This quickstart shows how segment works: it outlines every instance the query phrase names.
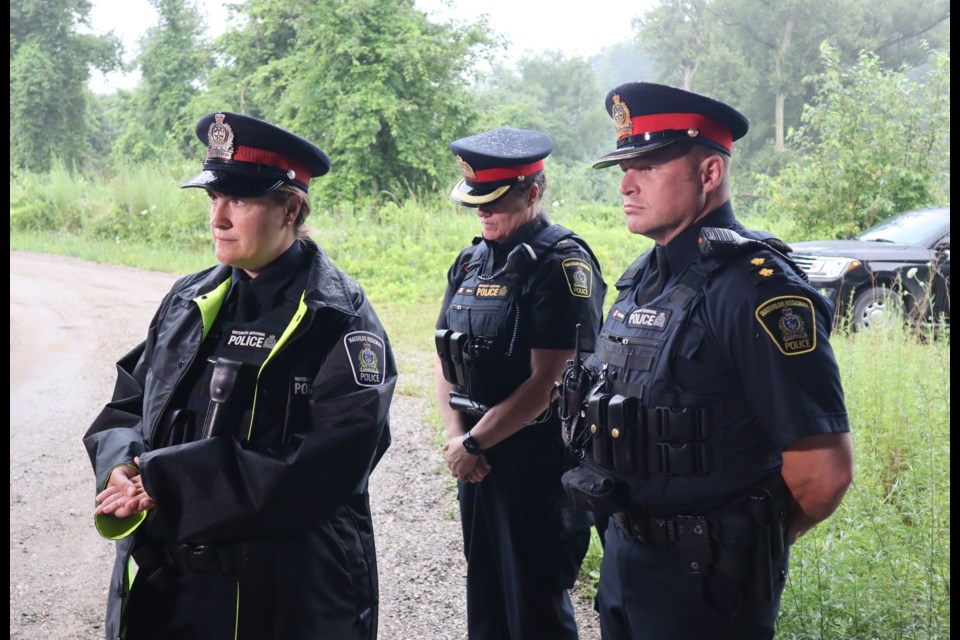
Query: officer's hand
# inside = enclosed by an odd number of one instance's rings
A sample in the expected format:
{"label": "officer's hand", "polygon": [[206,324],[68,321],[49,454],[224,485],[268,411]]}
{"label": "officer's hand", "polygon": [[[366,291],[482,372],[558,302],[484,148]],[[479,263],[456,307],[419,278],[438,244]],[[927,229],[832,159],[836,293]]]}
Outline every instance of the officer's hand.
{"label": "officer's hand", "polygon": [[[122,465],[114,469],[108,481],[107,487],[101,493],[96,496],[97,506],[94,513],[112,515],[121,519],[155,506],[155,502],[145,491],[137,468],[129,465]],[[139,465],[139,458],[135,458],[135,462]]]}
{"label": "officer's hand", "polygon": [[462,436],[457,436],[450,439],[443,447],[445,454],[445,460],[452,475],[459,481],[478,481],[470,479],[472,474],[481,461],[481,456],[476,456],[468,453],[462,443]]}
{"label": "officer's hand", "polygon": [[474,483],[480,482],[491,472],[492,468],[484,455],[480,455],[477,464],[467,478],[467,481]]}

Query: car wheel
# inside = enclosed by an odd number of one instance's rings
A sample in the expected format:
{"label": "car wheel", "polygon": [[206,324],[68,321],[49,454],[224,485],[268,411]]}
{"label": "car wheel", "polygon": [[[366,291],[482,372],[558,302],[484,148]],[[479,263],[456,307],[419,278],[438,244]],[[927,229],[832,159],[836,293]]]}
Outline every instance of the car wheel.
{"label": "car wheel", "polygon": [[886,287],[871,287],[860,292],[854,300],[852,308],[852,324],[854,331],[864,331],[885,324],[893,322],[901,322],[903,318],[903,305],[898,295]]}

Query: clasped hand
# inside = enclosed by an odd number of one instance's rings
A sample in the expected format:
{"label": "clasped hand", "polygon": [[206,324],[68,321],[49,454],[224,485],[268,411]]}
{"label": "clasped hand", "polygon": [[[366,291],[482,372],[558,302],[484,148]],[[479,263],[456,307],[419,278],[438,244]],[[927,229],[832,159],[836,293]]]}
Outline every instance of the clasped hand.
{"label": "clasped hand", "polygon": [[483,455],[478,456],[468,453],[462,443],[462,436],[450,438],[444,445],[442,449],[445,455],[445,460],[452,475],[459,481],[476,483],[481,481],[491,472],[492,468]]}
{"label": "clasped hand", "polygon": [[[95,497],[98,504],[95,510],[95,514],[101,514],[112,515],[118,518],[124,518],[154,507],[156,503],[146,492],[143,486],[141,477],[136,467],[128,465],[121,465],[114,469],[111,474],[106,488]],[[139,466],[140,460],[137,456],[134,463]]]}

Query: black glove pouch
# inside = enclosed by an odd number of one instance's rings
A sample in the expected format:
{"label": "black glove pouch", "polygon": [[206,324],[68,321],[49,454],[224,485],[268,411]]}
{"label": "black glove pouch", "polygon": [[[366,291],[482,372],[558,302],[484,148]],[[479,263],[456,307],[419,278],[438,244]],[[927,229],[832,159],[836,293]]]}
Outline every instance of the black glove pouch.
{"label": "black glove pouch", "polygon": [[562,476],[561,481],[564,489],[578,508],[591,511],[600,514],[610,514],[624,511],[628,506],[628,496],[627,485],[602,469],[586,463],[582,463],[577,467],[566,471]]}

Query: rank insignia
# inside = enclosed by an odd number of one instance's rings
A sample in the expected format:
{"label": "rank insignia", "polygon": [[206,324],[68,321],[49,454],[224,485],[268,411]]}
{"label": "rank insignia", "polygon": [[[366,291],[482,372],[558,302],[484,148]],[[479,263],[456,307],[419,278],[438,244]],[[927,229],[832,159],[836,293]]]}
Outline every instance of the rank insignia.
{"label": "rank insignia", "polygon": [[774,270],[769,268],[763,268],[758,271],[759,275],[763,277],[769,277],[773,275],[774,274]]}
{"label": "rank insignia", "polygon": [[570,258],[563,261],[562,265],[569,289],[572,295],[583,298],[590,298],[592,290],[592,267],[587,261],[580,258]]}
{"label": "rank insignia", "polygon": [[463,174],[465,178],[474,180],[478,177],[475,172],[471,166],[458,154],[455,159]]}
{"label": "rank insignia", "polygon": [[764,264],[765,263],[765,259],[760,257],[756,257],[751,260],[751,264],[755,266],[760,266]]}
{"label": "rank insignia", "polygon": [[816,349],[816,327],[815,310],[810,299],[800,296],[781,296],[766,301],[756,309],[755,316],[768,335],[783,354],[789,356],[812,352]]}
{"label": "rank insignia", "polygon": [[613,97],[613,105],[611,110],[611,114],[615,125],[618,137],[622,137],[632,134],[633,130],[633,124],[631,120],[630,110],[626,104],[621,101],[620,96],[615,94]]}
{"label": "rank insignia", "polygon": [[384,342],[374,334],[362,331],[349,333],[344,337],[344,342],[356,383],[363,386],[374,386],[382,384],[384,380],[384,370],[383,366],[385,350]]}
{"label": "rank insignia", "polygon": [[225,114],[221,113],[216,113],[214,122],[210,126],[208,130],[208,158],[216,158],[229,160],[232,159],[234,149],[233,148],[234,133],[230,125],[224,123]]}

